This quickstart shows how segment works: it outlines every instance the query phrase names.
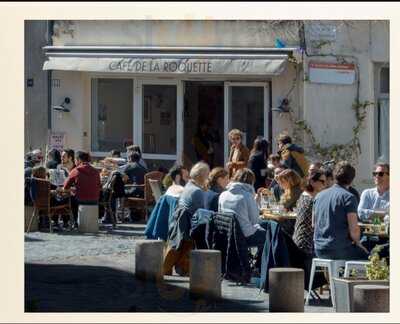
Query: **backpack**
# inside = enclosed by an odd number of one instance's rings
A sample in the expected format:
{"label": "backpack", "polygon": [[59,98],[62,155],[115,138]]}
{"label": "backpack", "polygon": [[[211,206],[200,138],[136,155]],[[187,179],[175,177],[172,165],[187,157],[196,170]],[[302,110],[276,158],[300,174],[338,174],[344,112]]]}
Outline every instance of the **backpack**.
{"label": "backpack", "polygon": [[287,161],[294,160],[289,163],[292,164],[290,168],[294,169],[302,178],[308,175],[309,163],[307,159],[305,157],[304,153],[303,153],[296,151],[292,151],[287,148],[284,148],[281,154],[282,160]]}
{"label": "backpack", "polygon": [[108,184],[108,188],[107,189],[112,191],[115,198],[120,198],[125,197],[125,185],[121,173],[117,171],[114,171],[110,176],[111,178]]}

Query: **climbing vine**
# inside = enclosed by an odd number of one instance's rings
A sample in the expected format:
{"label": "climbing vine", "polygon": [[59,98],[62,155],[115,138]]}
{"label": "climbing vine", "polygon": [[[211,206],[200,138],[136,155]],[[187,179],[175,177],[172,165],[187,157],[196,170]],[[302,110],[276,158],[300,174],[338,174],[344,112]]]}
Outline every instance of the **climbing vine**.
{"label": "climbing vine", "polygon": [[[357,76],[356,95],[352,107],[355,117],[356,123],[352,130],[352,137],[346,144],[334,144],[327,146],[323,146],[318,140],[314,134],[312,129],[305,119],[296,119],[292,109],[289,108],[288,115],[293,127],[293,136],[295,140],[300,141],[308,137],[310,146],[307,153],[314,158],[322,161],[331,160],[339,161],[340,160],[346,160],[352,163],[356,163],[361,152],[360,134],[364,126],[368,107],[373,106],[375,103],[367,101],[360,103],[359,94],[360,81],[359,74],[359,70],[357,62],[357,58],[351,55],[342,55],[331,53],[323,53],[309,54],[307,51],[307,46],[305,36],[304,20],[299,23],[300,36],[302,47],[302,53],[308,57],[334,57],[340,63],[349,63],[348,58],[355,64]],[[293,64],[296,71],[296,75],[291,88],[286,96],[286,98],[290,95],[298,79],[297,61],[295,57],[290,55],[289,62]],[[318,50],[332,42],[322,40],[317,44],[311,44]],[[309,77],[305,72],[303,75],[303,82],[309,81]],[[346,24],[347,28],[351,27]]]}
{"label": "climbing vine", "polygon": [[362,103],[357,101],[353,103],[352,108],[355,114],[356,124],[352,129],[352,137],[346,144],[334,144],[327,146],[323,146],[316,138],[311,128],[306,121],[295,118],[292,110],[289,111],[289,118],[293,125],[294,126],[293,135],[298,140],[301,134],[305,134],[310,140],[310,146],[308,149],[308,154],[319,160],[325,161],[326,160],[333,160],[337,161],[342,160],[346,160],[352,163],[355,163],[361,153],[360,134],[361,131],[364,127],[364,123],[367,116],[367,108],[375,103],[366,101]]}

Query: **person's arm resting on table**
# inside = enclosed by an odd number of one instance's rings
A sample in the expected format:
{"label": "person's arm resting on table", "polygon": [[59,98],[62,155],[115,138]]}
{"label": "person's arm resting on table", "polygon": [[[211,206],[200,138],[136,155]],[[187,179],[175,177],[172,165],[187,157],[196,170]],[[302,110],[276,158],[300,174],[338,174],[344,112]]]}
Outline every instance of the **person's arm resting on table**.
{"label": "person's arm resting on table", "polygon": [[361,221],[367,221],[374,212],[373,207],[373,202],[367,190],[363,191],[360,198],[360,202],[358,208],[358,214]]}

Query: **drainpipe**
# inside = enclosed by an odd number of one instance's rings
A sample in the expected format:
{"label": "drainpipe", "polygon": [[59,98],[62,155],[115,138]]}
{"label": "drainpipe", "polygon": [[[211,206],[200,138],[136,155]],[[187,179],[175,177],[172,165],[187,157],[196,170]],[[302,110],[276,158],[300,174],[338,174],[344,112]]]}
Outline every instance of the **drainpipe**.
{"label": "drainpipe", "polygon": [[[52,109],[51,111],[52,103],[52,71],[48,69],[47,74],[47,82],[48,86],[47,91],[47,96],[48,116],[48,130],[51,130],[52,124]],[[52,44],[53,29],[54,21],[52,20],[48,20],[47,23],[47,36],[46,38],[47,46],[51,46]]]}

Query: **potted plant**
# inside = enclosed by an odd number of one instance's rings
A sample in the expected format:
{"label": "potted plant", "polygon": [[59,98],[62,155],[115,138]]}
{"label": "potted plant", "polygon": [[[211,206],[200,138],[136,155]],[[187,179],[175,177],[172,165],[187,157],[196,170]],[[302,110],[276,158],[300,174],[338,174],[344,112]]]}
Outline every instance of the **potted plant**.
{"label": "potted plant", "polygon": [[381,260],[379,253],[383,246],[376,246],[372,251],[369,257],[370,262],[366,267],[365,275],[360,276],[360,274],[355,271],[351,272],[349,277],[333,278],[334,283],[336,308],[336,312],[353,312],[353,292],[354,286],[362,284],[363,285],[382,285],[389,286],[389,266],[388,266],[385,258]]}

